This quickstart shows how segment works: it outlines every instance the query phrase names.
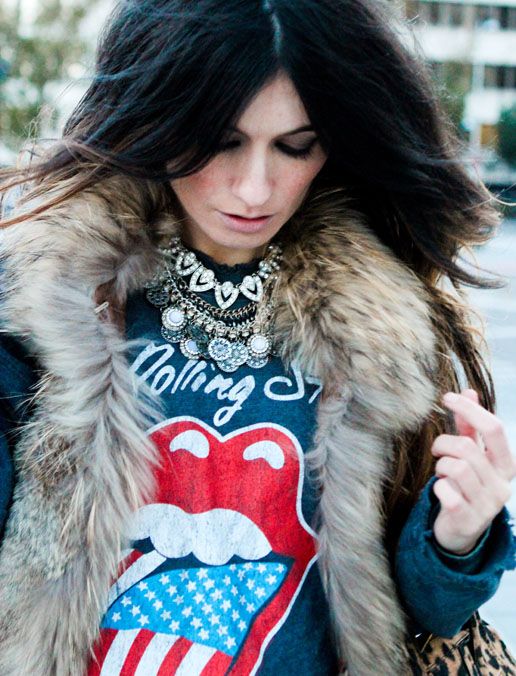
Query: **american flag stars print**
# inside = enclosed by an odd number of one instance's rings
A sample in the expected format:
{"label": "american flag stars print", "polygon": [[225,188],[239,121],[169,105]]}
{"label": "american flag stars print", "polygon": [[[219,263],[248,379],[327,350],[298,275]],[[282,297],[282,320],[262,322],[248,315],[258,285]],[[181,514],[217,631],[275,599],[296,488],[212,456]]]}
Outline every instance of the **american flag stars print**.
{"label": "american flag stars print", "polygon": [[279,589],[288,572],[287,564],[276,561],[233,563],[223,566],[182,569],[171,569],[145,578],[116,599],[104,617],[102,627],[119,631],[141,629],[147,629],[155,633],[177,635],[234,656],[243,642],[255,616]]}

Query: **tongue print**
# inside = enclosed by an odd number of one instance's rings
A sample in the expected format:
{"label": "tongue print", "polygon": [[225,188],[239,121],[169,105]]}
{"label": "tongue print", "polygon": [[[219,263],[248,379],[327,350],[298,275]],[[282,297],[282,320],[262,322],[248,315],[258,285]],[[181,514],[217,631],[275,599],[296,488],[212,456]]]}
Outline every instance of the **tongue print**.
{"label": "tongue print", "polygon": [[170,419],[149,432],[161,453],[161,465],[157,472],[157,501],[142,508],[135,516],[130,535],[134,548],[126,557],[120,575],[110,592],[110,605],[102,624],[101,640],[96,650],[97,663],[88,674],[142,674],[235,675],[256,673],[267,646],[286,619],[310,567],[316,559],[316,537],[302,516],[303,454],[296,439],[283,426],[257,424],[224,436],[195,418]]}

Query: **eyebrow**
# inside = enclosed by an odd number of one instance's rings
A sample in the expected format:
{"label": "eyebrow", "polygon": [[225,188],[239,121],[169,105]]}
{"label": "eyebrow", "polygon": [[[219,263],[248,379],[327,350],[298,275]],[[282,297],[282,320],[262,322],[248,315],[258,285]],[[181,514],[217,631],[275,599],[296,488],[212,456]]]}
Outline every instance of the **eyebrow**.
{"label": "eyebrow", "polygon": [[[315,131],[312,125],[305,125],[295,129],[278,134],[275,138],[281,138],[279,137],[289,136],[305,132],[311,131]],[[247,136],[244,132],[233,126],[229,126],[229,130],[240,134],[247,137]]]}

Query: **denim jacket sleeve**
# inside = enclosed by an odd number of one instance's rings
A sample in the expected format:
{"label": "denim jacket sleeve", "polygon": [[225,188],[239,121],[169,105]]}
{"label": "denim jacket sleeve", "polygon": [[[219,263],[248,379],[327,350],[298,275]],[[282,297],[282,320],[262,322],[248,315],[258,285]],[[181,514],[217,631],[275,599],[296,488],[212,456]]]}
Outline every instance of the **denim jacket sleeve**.
{"label": "denim jacket sleeve", "polygon": [[443,637],[450,637],[457,633],[476,610],[493,596],[497,589],[504,570],[516,568],[516,541],[511,529],[509,514],[506,507],[497,515],[473,551],[465,556],[455,556],[440,548],[433,536],[433,523],[439,510],[439,503],[432,489],[435,476],[426,485],[418,501],[412,510],[401,534],[395,558],[395,578],[401,602],[413,624],[412,631],[428,631]]}
{"label": "denim jacket sleeve", "polygon": [[0,543],[2,538],[12,499],[15,477],[12,456],[12,447],[15,441],[15,434],[18,424],[24,421],[29,412],[29,400],[32,393],[32,388],[37,380],[37,370],[35,362],[25,350],[22,344],[10,336],[0,332],[0,491]]}

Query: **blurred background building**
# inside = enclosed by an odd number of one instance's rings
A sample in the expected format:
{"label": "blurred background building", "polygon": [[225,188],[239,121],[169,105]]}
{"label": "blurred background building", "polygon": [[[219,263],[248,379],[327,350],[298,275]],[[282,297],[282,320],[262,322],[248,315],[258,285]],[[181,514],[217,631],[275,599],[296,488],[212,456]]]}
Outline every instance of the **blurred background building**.
{"label": "blurred background building", "polygon": [[441,86],[448,111],[464,137],[468,140],[470,158],[477,163],[481,177],[492,187],[507,187],[516,182],[516,0],[485,0],[478,2],[459,0],[452,2],[437,0],[405,0],[405,13],[421,51],[432,68],[437,82]]}

